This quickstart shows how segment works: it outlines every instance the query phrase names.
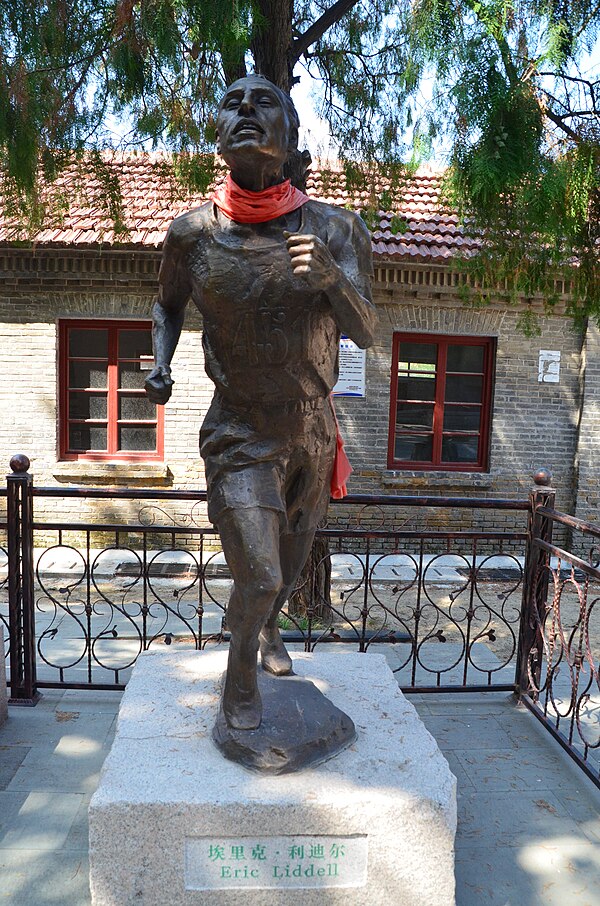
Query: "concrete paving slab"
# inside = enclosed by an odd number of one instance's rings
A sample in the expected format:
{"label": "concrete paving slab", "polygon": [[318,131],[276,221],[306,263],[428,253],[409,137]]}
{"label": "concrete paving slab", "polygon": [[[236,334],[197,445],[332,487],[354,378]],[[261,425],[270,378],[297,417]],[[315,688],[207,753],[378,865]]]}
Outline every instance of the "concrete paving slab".
{"label": "concrete paving slab", "polygon": [[[457,753],[452,750],[449,750],[444,753],[444,756],[448,762],[451,771],[457,779],[457,796],[459,797],[469,792],[475,792],[476,786],[457,756]],[[417,710],[421,717],[423,717],[420,706]]]}
{"label": "concrete paving slab", "polygon": [[513,693],[501,692],[474,693],[466,692],[458,694],[444,694],[422,695],[421,700],[427,707],[427,712],[432,715],[440,716],[461,715],[465,717],[476,717],[487,714],[502,716],[506,713],[507,709],[516,709],[516,701]]}
{"label": "concrete paving slab", "polygon": [[[523,748],[528,747],[536,749],[540,741],[540,737],[546,734],[545,728],[538,722],[535,730],[531,730],[529,720],[530,715],[523,706],[518,711],[511,720],[510,726],[507,726],[507,731],[516,745]],[[591,748],[588,752],[588,763],[592,769],[600,774],[600,750]],[[573,734],[573,746],[582,756],[584,749],[583,742],[575,726]],[[590,741],[598,741],[598,730],[592,731],[590,724],[582,723],[583,733],[589,733]],[[560,730],[564,735],[569,735],[569,721],[561,721]],[[549,717],[551,720],[551,711]]]}
{"label": "concrete paving slab", "polygon": [[554,842],[529,843],[522,850],[505,846],[458,846],[456,858],[457,900],[457,906],[549,906],[597,906],[600,902],[600,870],[598,849],[588,842],[568,838],[557,838]]}
{"label": "concrete paving slab", "polygon": [[82,715],[77,711],[57,707],[38,711],[39,705],[34,708],[10,708],[8,720],[0,731],[0,744],[8,746],[29,746],[33,747],[43,745],[49,752],[53,751],[63,735],[68,732],[86,735],[90,738],[105,741],[113,719],[113,714],[93,713]]}
{"label": "concrete paving slab", "polygon": [[29,792],[18,812],[14,817],[10,827],[6,829],[0,840],[0,848],[17,849],[31,851],[46,850],[53,851],[64,845],[83,798],[80,794],[69,792],[54,793],[48,792]]}
{"label": "concrete paving slab", "polygon": [[36,762],[24,763],[16,774],[9,785],[11,791],[28,790],[66,794],[72,791],[79,793],[91,794],[96,788],[99,780],[101,767],[109,750],[105,750],[100,758],[92,761],[87,759],[85,763],[67,764],[65,759],[55,758],[51,755],[44,763]]}
{"label": "concrete paving slab", "polygon": [[529,747],[523,748],[516,752],[512,749],[470,749],[465,751],[454,750],[455,756],[477,789],[499,791],[522,790],[551,790],[556,793],[558,789],[571,790],[573,783],[570,766],[564,764],[560,754],[541,750],[539,745],[535,748]]}
{"label": "concrete paving slab", "polygon": [[0,850],[0,901],[18,906],[86,906],[90,903],[89,884],[89,864],[87,853],[74,853],[40,852],[17,850]]}
{"label": "concrete paving slab", "polygon": [[5,790],[30,750],[30,748],[25,746],[10,746],[0,745],[0,790]]}
{"label": "concrete paving slab", "polygon": [[473,715],[469,714],[464,717],[456,714],[446,716],[425,714],[421,715],[425,725],[443,748],[452,750],[497,749],[516,751],[517,747],[503,728],[495,715]]}
{"label": "concrete paving slab", "polygon": [[536,790],[503,791],[502,796],[495,791],[478,791],[461,796],[458,805],[459,819],[457,837],[463,843],[480,845],[485,841],[490,845],[521,847],[527,845],[532,839],[551,840],[560,836],[579,838],[580,834],[577,823],[570,815],[552,791]]}
{"label": "concrete paving slab", "polygon": [[98,713],[117,714],[123,693],[116,691],[90,690],[83,691],[79,690],[67,690],[63,693],[60,705],[61,709],[75,711],[80,714],[89,714]]}
{"label": "concrete paving slab", "polygon": [[80,804],[71,824],[67,837],[60,851],[89,852],[89,834],[88,811],[91,795],[86,794],[82,794]]}
{"label": "concrete paving slab", "polygon": [[6,829],[10,827],[26,799],[28,794],[27,792],[14,792],[0,791],[0,842]]}
{"label": "concrete paving slab", "polygon": [[556,791],[556,797],[569,814],[576,822],[585,836],[593,842],[600,844],[600,795],[589,795],[586,782],[578,782],[582,778],[575,776],[570,788],[561,789],[560,786]]}

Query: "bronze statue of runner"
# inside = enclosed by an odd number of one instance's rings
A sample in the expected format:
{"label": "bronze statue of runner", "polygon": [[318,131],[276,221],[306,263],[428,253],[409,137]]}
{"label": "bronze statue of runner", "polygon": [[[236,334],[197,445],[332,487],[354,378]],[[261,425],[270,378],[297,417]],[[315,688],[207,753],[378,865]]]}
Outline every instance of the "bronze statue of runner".
{"label": "bronze statue of runner", "polygon": [[156,366],[146,381],[147,396],[157,404],[167,403],[172,387],[170,365],[183,325],[185,307],[190,297],[202,315],[205,368],[215,385],[215,395],[201,430],[200,447],[206,470],[209,518],[217,526],[234,583],[226,619],[232,636],[221,708],[229,727],[251,731],[261,723],[261,700],[257,680],[257,653],[260,648],[262,668],[277,676],[292,673],[292,662],[279,633],[277,618],[308,557],[317,525],[327,510],[336,443],[336,424],[329,396],[338,376],[338,343],[342,332],[363,348],[372,345],[376,311],[370,298],[371,238],[362,220],[352,212],[307,198],[284,179],[283,168],[288,154],[297,148],[298,116],[289,97],[262,76],[249,76],[230,85],[222,101],[217,120],[218,150],[230,169],[229,183],[208,202],[174,219],[164,243],[153,333]]}

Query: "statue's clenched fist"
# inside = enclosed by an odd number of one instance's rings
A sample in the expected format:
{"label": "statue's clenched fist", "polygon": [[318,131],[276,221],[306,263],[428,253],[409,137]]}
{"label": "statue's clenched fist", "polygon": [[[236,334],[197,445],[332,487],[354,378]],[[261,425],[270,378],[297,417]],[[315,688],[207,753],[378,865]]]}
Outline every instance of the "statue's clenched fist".
{"label": "statue's clenched fist", "polygon": [[293,274],[304,277],[310,285],[316,289],[326,289],[332,285],[338,280],[340,273],[338,266],[326,245],[319,237],[309,234],[301,234],[284,231],[288,250],[291,259]]}
{"label": "statue's clenched fist", "polygon": [[171,370],[168,366],[162,365],[154,368],[147,377],[144,384],[145,391],[147,396],[153,403],[161,405],[166,403],[170,398],[172,391],[173,381],[171,377]]}

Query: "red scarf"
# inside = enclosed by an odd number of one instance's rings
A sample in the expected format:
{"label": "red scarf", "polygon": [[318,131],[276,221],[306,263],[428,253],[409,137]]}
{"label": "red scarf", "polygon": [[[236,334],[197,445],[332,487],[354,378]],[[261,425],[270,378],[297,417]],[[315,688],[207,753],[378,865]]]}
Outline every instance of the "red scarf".
{"label": "red scarf", "polygon": [[238,186],[228,173],[225,183],[216,189],[212,196],[212,200],[227,217],[239,223],[259,223],[271,220],[296,210],[309,200],[308,196],[292,185],[288,179],[281,183],[261,191],[256,192],[245,190]]}
{"label": "red scarf", "polygon": [[336,427],[336,448],[330,488],[332,499],[341,499],[348,495],[346,484],[353,470],[344,449],[344,442],[340,432],[339,426],[333,402],[333,397],[329,396]]}

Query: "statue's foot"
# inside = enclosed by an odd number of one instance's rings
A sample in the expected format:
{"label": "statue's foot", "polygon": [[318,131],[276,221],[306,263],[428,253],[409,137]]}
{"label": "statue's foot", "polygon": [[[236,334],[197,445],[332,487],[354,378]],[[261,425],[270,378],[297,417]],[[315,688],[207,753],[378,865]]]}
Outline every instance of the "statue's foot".
{"label": "statue's foot", "polygon": [[265,626],[262,630],[259,637],[261,660],[263,669],[277,676],[288,675],[292,673],[292,660],[285,647],[278,628]]}
{"label": "statue's foot", "polygon": [[240,684],[229,680],[229,670],[223,691],[222,706],[227,724],[234,729],[243,730],[255,730],[260,725],[262,714],[262,704],[256,680],[245,687]]}

